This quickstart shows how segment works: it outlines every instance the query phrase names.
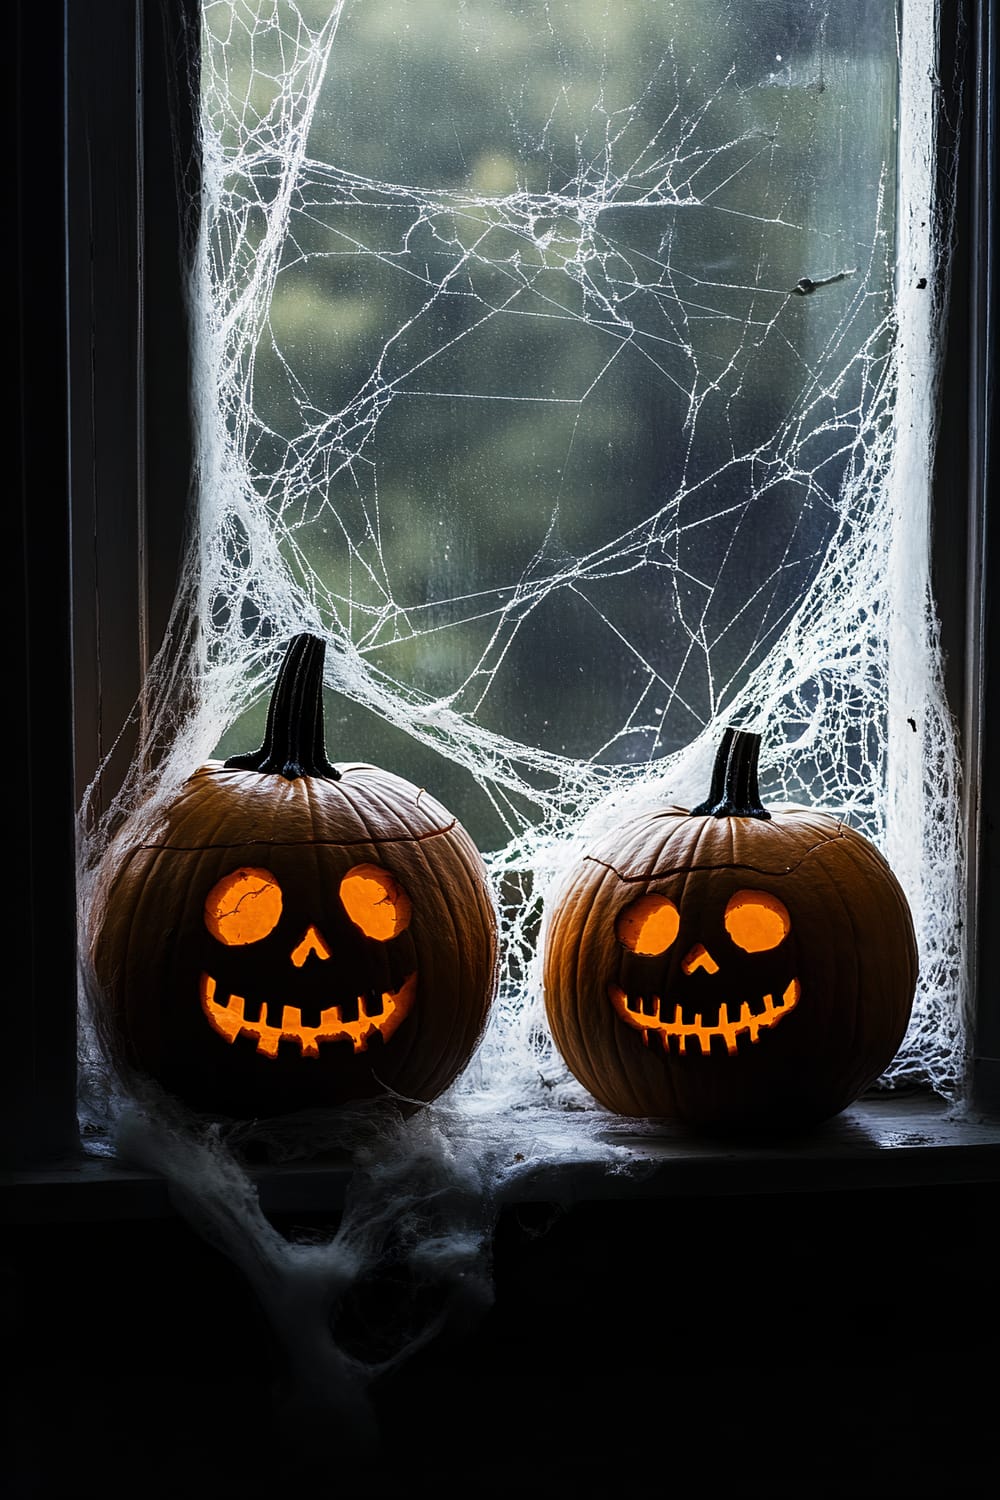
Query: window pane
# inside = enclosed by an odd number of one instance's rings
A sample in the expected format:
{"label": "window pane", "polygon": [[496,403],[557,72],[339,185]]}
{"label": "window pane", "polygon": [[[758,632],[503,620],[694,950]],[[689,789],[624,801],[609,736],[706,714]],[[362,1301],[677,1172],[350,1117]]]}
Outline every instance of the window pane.
{"label": "window pane", "polygon": [[[613,816],[651,791],[699,801],[721,728],[734,720],[762,731],[764,792],[835,809],[885,845],[892,755],[890,634],[900,609],[890,566],[899,533],[895,432],[899,340],[896,225],[900,39],[896,5],[884,0],[800,4],[800,0],[641,0],[612,8],[583,0],[375,0],[340,5],[204,0],[203,81],[206,237],[196,275],[202,413],[202,545],[193,600],[207,624],[205,751],[224,755],[259,744],[276,658],[290,634],[312,628],[328,638],[328,748],[333,759],[371,759],[429,787],[458,814],[491,859],[508,910],[507,986],[517,992],[555,846],[587,816]],[[921,1004],[955,1007],[940,968]]]}
{"label": "window pane", "polygon": [[[225,81],[227,233],[215,243],[217,287],[250,336],[234,351],[242,375],[227,391],[246,482],[270,503],[283,560],[375,670],[500,735],[561,757],[637,763],[687,745],[713,717],[732,708],[812,585],[844,516],[843,483],[865,458],[858,439],[872,417],[888,351],[897,34],[892,5],[861,3],[825,10],[800,4],[638,3],[608,13],[604,4],[396,4],[353,5],[304,38],[305,10],[262,8],[252,35],[244,6],[205,6],[219,74],[209,70],[209,111]],[[298,47],[302,73],[317,68],[311,116],[276,87]],[[256,131],[246,138],[245,92]]]}

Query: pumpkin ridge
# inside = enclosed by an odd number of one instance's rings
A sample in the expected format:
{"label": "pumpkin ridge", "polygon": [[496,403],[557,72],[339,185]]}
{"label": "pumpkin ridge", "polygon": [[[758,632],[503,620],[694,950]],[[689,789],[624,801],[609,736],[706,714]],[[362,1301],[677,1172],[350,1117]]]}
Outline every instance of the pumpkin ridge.
{"label": "pumpkin ridge", "polygon": [[[586,1086],[598,1097],[596,1090],[607,1075],[598,1028],[591,1034],[587,988],[579,979],[584,960],[584,946],[588,925],[592,920],[600,925],[596,927],[596,947],[602,963],[606,963],[603,910],[595,912],[604,894],[604,876],[588,902],[585,916],[579,927],[581,941],[574,946],[571,994],[573,998],[573,1041],[575,1050],[585,1058],[586,1069],[581,1071]],[[613,1081],[618,1088],[627,1088],[631,1103],[629,1107],[641,1113],[641,1105],[632,1080],[628,1059],[623,1053],[618,1028],[611,1028],[610,1037],[619,1061]],[[612,1112],[618,1112],[618,1105],[612,1102],[615,1096],[612,1090],[606,1092],[602,1101]],[[579,911],[573,908],[572,923],[579,923]]]}
{"label": "pumpkin ridge", "polygon": [[[851,1009],[851,1033],[846,1046],[841,1042],[836,1049],[852,1062],[849,1080],[845,1079],[843,1070],[835,1077],[840,1085],[840,1093],[855,1098],[874,1081],[878,1074],[868,1076],[859,1084],[862,1060],[867,1060],[872,1050],[872,1037],[870,1031],[866,1035],[864,1006],[860,1003],[863,990],[861,980],[862,969],[860,949],[861,935],[858,931],[851,903],[846,900],[840,884],[831,871],[820,865],[819,872],[829,901],[831,896],[838,906],[854,939],[850,946],[851,964],[850,975],[841,968],[835,986],[838,998],[849,992],[853,998]],[[834,1022],[843,1019],[843,1004],[841,999],[837,1011],[828,1013],[826,1033],[828,1044]],[[840,963],[841,955],[838,949],[837,958]]]}
{"label": "pumpkin ridge", "polygon": [[[468,980],[467,946],[462,940],[455,914],[453,900],[449,900],[449,892],[436,864],[425,863],[425,879],[433,879],[441,904],[448,915],[453,938],[455,959],[453,978],[453,990],[458,998],[465,992]],[[447,1050],[450,1054],[456,1046],[456,1035],[461,1035],[467,1043],[471,1016],[461,1004],[455,1004],[453,1011],[452,1024],[447,1035]],[[455,840],[449,840],[449,853],[465,878],[472,881],[472,872],[468,867],[465,852]],[[466,1059],[456,1078],[465,1070],[477,1045],[485,1023],[483,1018],[475,1024],[472,1048],[465,1047]],[[449,887],[456,883],[455,868],[451,865],[447,872]]]}
{"label": "pumpkin ridge", "polygon": [[[887,907],[890,900],[897,916],[908,926],[915,950],[910,910],[897,880],[877,846],[868,842],[858,843],[853,852],[855,858],[864,859],[870,867],[865,877],[877,882],[877,905],[884,925],[889,925]],[[872,1014],[856,1001],[854,1008],[854,1030],[851,1057],[868,1057],[878,1043],[884,1043],[889,1029],[885,1014],[875,1014],[874,1019],[883,1023],[882,1034],[872,1033]],[[860,972],[863,931],[859,931],[854,909],[846,899],[840,884],[833,872],[821,866],[822,873],[840,905],[856,941],[852,945],[855,979]],[[918,959],[913,966],[909,984],[911,991],[915,985],[919,969]],[[871,1086],[884,1070],[883,1066],[862,1085],[862,1089]],[[859,981],[851,992],[858,996],[863,992]],[[850,1082],[853,1088],[857,1081],[856,1068]],[[897,1050],[902,1040],[901,1034],[895,1044]],[[889,874],[889,883],[885,884],[885,874]]]}
{"label": "pumpkin ridge", "polygon": [[[384,774],[377,774],[377,768],[371,768],[376,774],[361,781],[359,787],[372,805],[371,810],[379,812],[404,828],[406,832],[391,839],[373,839],[374,842],[417,841],[449,832],[458,822],[454,815],[445,826],[425,828],[422,832],[411,827],[411,814],[415,813],[423,819],[430,812],[419,805],[422,789],[400,778],[395,778],[395,784],[387,783]],[[345,784],[347,777],[342,774],[338,788],[346,798],[356,816],[367,823],[363,812],[349,795]],[[397,804],[389,794],[394,791],[406,794],[406,801]]]}

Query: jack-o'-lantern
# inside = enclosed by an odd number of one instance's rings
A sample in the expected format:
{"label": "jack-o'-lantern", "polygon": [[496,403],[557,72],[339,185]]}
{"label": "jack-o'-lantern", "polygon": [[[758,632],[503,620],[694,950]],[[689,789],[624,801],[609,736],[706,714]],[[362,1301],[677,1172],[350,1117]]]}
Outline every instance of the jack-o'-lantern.
{"label": "jack-o'-lantern", "polygon": [[605,1107],[624,1116],[667,1118],[710,1129],[791,1128],[817,1123],[842,1111],[883,1073],[897,1053],[909,1023],[917,975],[917,951],[909,904],[891,868],[870,840],[830,813],[799,807],[764,808],[756,781],[760,736],[728,729],[718,750],[709,799],[692,810],[667,805],[639,815],[597,841],[565,875],[547,907],[543,939],[543,998],[553,1037],[572,1074]]}
{"label": "jack-o'-lantern", "polygon": [[156,832],[118,859],[93,922],[91,953],[100,1029],[121,1069],[148,1076],[197,1109],[241,1119],[396,1095],[405,1104],[434,1099],[458,1076],[479,1043],[496,987],[497,915],[482,856],[458,820],[422,788],[370,764],[328,762],[323,742],[322,641],[305,633],[290,641],[272,694],[264,743],[258,752],[205,763],[183,785]]}

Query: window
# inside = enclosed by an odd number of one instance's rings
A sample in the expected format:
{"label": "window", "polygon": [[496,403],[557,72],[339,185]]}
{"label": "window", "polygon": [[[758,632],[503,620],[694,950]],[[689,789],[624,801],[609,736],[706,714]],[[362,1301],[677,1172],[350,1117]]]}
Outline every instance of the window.
{"label": "window", "polygon": [[[738,8],[701,6],[693,50],[656,32],[653,6],[633,32],[578,29],[579,8],[548,8],[543,36],[529,6],[507,5],[498,43],[474,8],[457,7],[436,47],[407,31],[406,5],[295,12],[240,42],[251,11],[240,6],[147,6],[99,19],[68,6],[68,197],[53,208],[30,166],[51,122],[21,130],[21,204],[38,224],[69,216],[68,324],[40,349],[29,321],[59,278],[22,227],[22,447],[27,568],[25,669],[30,869],[24,922],[33,935],[27,1078],[14,1060],[16,1136],[32,1155],[54,1119],[54,1140],[71,1138],[72,1015],[44,1000],[69,950],[42,935],[50,888],[42,847],[57,851],[64,906],[69,893],[67,799],[79,803],[100,767],[93,808],[101,813],[131,772],[160,766],[185,708],[174,671],[148,673],[169,630],[176,661],[223,667],[249,641],[259,675],[274,666],[273,632],[308,600],[324,625],[350,617],[335,735],[430,780],[493,851],[521,956],[535,933],[530,861],[612,786],[627,797],[651,772],[691,778],[684,750],[770,684],[784,740],[800,752],[768,762],[776,791],[842,803],[882,836],[885,805],[871,802],[872,783],[915,763],[899,725],[840,716],[834,759],[810,740],[823,674],[767,667],[839,526],[846,546],[858,537],[857,517],[837,508],[846,490],[884,482],[899,450],[884,450],[884,402],[908,394],[888,381],[895,234],[926,250],[906,199],[896,223],[895,111],[896,17],[891,7],[859,2],[851,25],[843,8],[809,7],[790,30],[781,6],[760,7],[743,51],[720,39]],[[985,691],[985,405],[992,370],[986,122],[988,17],[949,9],[942,39],[939,187],[958,174],[955,275],[945,256],[896,286],[915,309],[928,290],[948,316],[946,378],[919,398],[942,400],[933,555],[948,690],[962,738],[939,763],[974,787],[991,729]],[[192,251],[175,226],[179,195],[220,215],[183,226],[206,234],[215,293],[267,335],[245,341],[219,390],[238,471],[209,469],[218,447],[197,452],[202,497],[247,484],[222,531],[206,606],[216,634],[187,658],[189,593],[174,594],[188,517],[187,356],[177,258]],[[981,998],[994,958],[988,924],[975,919],[994,878],[984,807],[948,781],[939,843],[920,835],[918,860],[944,858],[961,937],[934,948],[940,986],[970,973],[980,1082],[989,1095],[997,1020]],[[213,177],[202,199],[184,129],[191,33],[205,20],[204,105],[222,148],[251,117],[218,92],[223,71],[256,114],[248,141],[273,149],[260,177]],[[59,489],[51,393],[59,349],[69,350],[72,583],[52,602],[53,530],[33,497]],[[320,112],[349,149],[333,163],[313,156],[318,137],[269,136],[277,110]],[[400,85],[420,101],[454,96],[426,139],[396,112],[380,137],[378,103]],[[273,569],[248,559],[247,498],[273,506]],[[261,682],[225,703],[223,750],[253,735]],[[28,26],[19,8],[22,55],[45,40],[52,88],[59,76],[61,16]],[[291,230],[272,262],[260,254],[270,209],[287,184]],[[826,115],[834,72],[866,110],[848,132]],[[938,497],[957,471],[973,500],[956,521]],[[472,475],[489,537],[473,536],[461,517]],[[951,882],[962,817],[973,841],[968,879]],[[828,196],[847,160],[863,189],[843,203]],[[824,593],[831,623],[863,572]],[[188,744],[208,753],[219,719],[201,717]],[[75,794],[66,790],[70,699],[77,744]],[[329,52],[341,95],[313,90]],[[650,620],[651,578],[667,580],[669,602]],[[505,83],[486,103],[488,42]],[[336,435],[318,394],[337,379]],[[369,88],[363,59],[374,49],[386,77]],[[801,220],[786,212],[793,194],[809,200]],[[281,177],[301,145],[306,170]],[[53,697],[58,733],[40,731]],[[970,413],[969,447],[951,436]],[[246,296],[258,272],[271,290]],[[920,480],[929,454],[908,456]],[[832,655],[856,644],[846,629]]]}
{"label": "window", "polygon": [[[943,694],[926,585],[934,358],[947,256],[928,202],[935,98],[922,61],[934,44],[932,6],[691,3],[629,5],[463,3],[249,7],[203,4],[201,115],[209,148],[194,330],[206,403],[200,480],[206,520],[188,607],[202,614],[205,697],[224,681],[229,699],[188,749],[189,763],[261,742],[264,708],[258,678],[298,619],[330,636],[334,754],[386,763],[438,794],[489,852],[506,922],[501,1000],[521,1020],[550,872],[578,829],[612,825],[655,798],[692,807],[706,790],[712,752],[729,722],[762,732],[765,784],[773,800],[835,808],[880,842],[905,884],[921,935],[921,983],[910,1037],[893,1066],[894,1081],[954,1088],[964,1064],[964,955],[955,940],[964,856],[957,794],[958,748]],[[552,1086],[550,1061],[528,1052],[524,1089]]]}
{"label": "window", "polygon": [[[370,1415],[357,1365],[290,1436],[273,1417],[269,1333],[305,1374],[344,1374],[343,1350],[425,1330],[443,1302],[397,1268],[436,1272],[445,1258],[420,1213],[388,1228],[422,1232],[331,1345],[319,1337],[324,1240],[344,1179],[322,1168],[254,1173],[265,1213],[310,1242],[289,1244],[209,1192],[194,1195],[195,1235],[154,1172],[131,1172],[81,1149],[77,1122],[101,1119],[77,1066],[75,816],[83,800],[102,817],[138,763],[154,769],[170,751],[187,681],[147,677],[162,640],[188,617],[173,614],[195,446],[187,395],[192,381],[180,266],[202,224],[192,215],[178,235],[176,200],[201,204],[187,70],[202,0],[147,0],[103,6],[18,0],[9,8],[15,79],[17,504],[13,623],[15,692],[6,718],[16,755],[8,789],[15,834],[9,941],[23,957],[0,1058],[3,1155],[19,1169],[2,1178],[14,1386],[9,1465],[27,1493],[135,1494],[138,1472],[149,1494],[323,1492],[352,1469],[345,1436]],[[908,1112],[892,1094],[809,1146],[733,1148],[618,1131],[620,1175],[585,1153],[565,1172],[566,1141],[542,1119],[497,1222],[497,1316],[467,1362],[447,1338],[424,1347],[385,1399],[396,1450],[384,1494],[416,1488],[466,1494],[471,1463],[484,1494],[546,1480],[553,1492],[629,1491],[630,1468],[710,1462],[720,1492],[802,1495],[812,1481],[832,1493],[981,1493],[994,1469],[992,1391],[977,1375],[992,1337],[998,1123],[961,1110]],[[990,597],[997,545],[986,516],[995,464],[986,426],[994,379],[995,20],[989,4],[941,5],[939,173],[956,194],[931,491],[934,591],[964,784],[942,799],[948,822],[960,814],[970,855],[957,895],[960,955],[970,998],[970,1074],[976,1106],[995,1117],[1000,1034],[995,787],[997,621]],[[808,256],[771,284],[799,321],[817,314],[835,332],[861,283],[865,317],[885,295],[872,261]],[[395,766],[409,745],[434,769],[449,759],[382,710],[420,705],[399,668],[380,698],[345,707],[331,690],[329,727],[344,713]],[[485,1214],[474,1192],[441,1200],[457,1211],[470,1253],[443,1331],[461,1333],[477,1318]],[[631,716],[623,674],[606,760],[625,789],[653,742],[650,695]],[[513,240],[507,159],[483,163],[465,207]],[[731,268],[698,267],[686,295],[712,293],[711,320],[747,355],[748,313],[724,318]],[[355,1199],[356,1248],[378,1261],[385,1179]],[[775,43],[773,95],[830,78]],[[451,796],[470,825],[483,788],[460,758]],[[614,381],[640,341],[620,338],[622,309],[586,331],[620,342]],[[450,372],[425,414],[450,431],[449,395],[472,400]],[[476,268],[475,306],[494,296],[503,247]],[[252,1280],[273,1326],[264,1330],[218,1247]],[[606,1404],[581,1441],[552,1409],[594,1411],[597,1389]],[[770,639],[758,616],[736,666],[755,671]],[[572,603],[583,608],[582,559],[560,535]],[[807,62],[816,62],[820,5],[801,4]],[[529,594],[555,562],[555,531],[522,581]],[[633,241],[627,259],[598,268],[619,292],[637,266]],[[820,518],[821,453],[799,450]],[[622,1414],[639,1389],[639,1458],[622,1456],[636,1419]],[[875,375],[884,355],[868,348],[841,368]],[[883,6],[849,7],[885,41]],[[753,447],[753,434],[728,432],[727,463]],[[847,388],[830,433],[855,431]],[[627,596],[626,615],[625,647],[643,641]],[[946,1289],[936,1318],[923,1315],[929,1286]],[[275,347],[294,354],[292,305]],[[666,263],[679,287],[684,248],[675,242]],[[645,1423],[648,1403],[683,1457]],[[707,154],[721,192],[725,142]],[[844,272],[844,278],[800,295],[791,287]],[[549,537],[554,479],[540,483]],[[625,93],[629,121],[640,119],[640,88]],[[391,534],[376,557],[400,566]],[[435,635],[415,630],[410,648],[424,652]],[[503,713],[536,710],[512,692]],[[318,36],[325,8],[302,6]],[[392,178],[392,203],[417,180]],[[438,598],[456,602],[457,586],[441,579]],[[778,5],[732,6],[775,17]],[[408,602],[397,570],[390,598]],[[257,60],[273,65],[269,32]],[[605,490],[585,468],[573,480]],[[545,254],[560,255],[558,222]]]}

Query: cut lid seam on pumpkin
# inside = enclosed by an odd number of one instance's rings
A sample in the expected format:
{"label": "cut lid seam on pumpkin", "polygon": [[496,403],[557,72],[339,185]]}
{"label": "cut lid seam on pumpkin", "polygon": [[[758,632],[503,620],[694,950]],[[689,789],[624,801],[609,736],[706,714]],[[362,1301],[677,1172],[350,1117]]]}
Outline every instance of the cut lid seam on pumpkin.
{"label": "cut lid seam on pumpkin", "polygon": [[781,867],[766,868],[758,865],[721,859],[717,861],[707,862],[692,861],[665,866],[655,866],[636,873],[627,873],[612,863],[592,854],[583,854],[582,859],[611,871],[622,883],[638,883],[664,878],[715,870],[724,871],[744,870],[763,876],[784,876],[797,870],[820,849],[829,843],[844,836],[844,828],[841,824],[837,833],[815,845],[794,862]]}
{"label": "cut lid seam on pumpkin", "polygon": [[[344,848],[360,847],[366,845],[378,846],[400,844],[418,844],[453,833],[457,823],[457,819],[445,827],[418,834],[403,834],[388,836],[371,835],[341,840],[326,839],[318,837],[307,841],[313,847]],[[300,839],[281,840],[277,839],[237,839],[231,843],[213,842],[212,850],[239,849],[300,848],[304,842]],[[191,845],[162,842],[137,844],[135,850],[166,851],[185,853],[202,853],[203,844]]]}

